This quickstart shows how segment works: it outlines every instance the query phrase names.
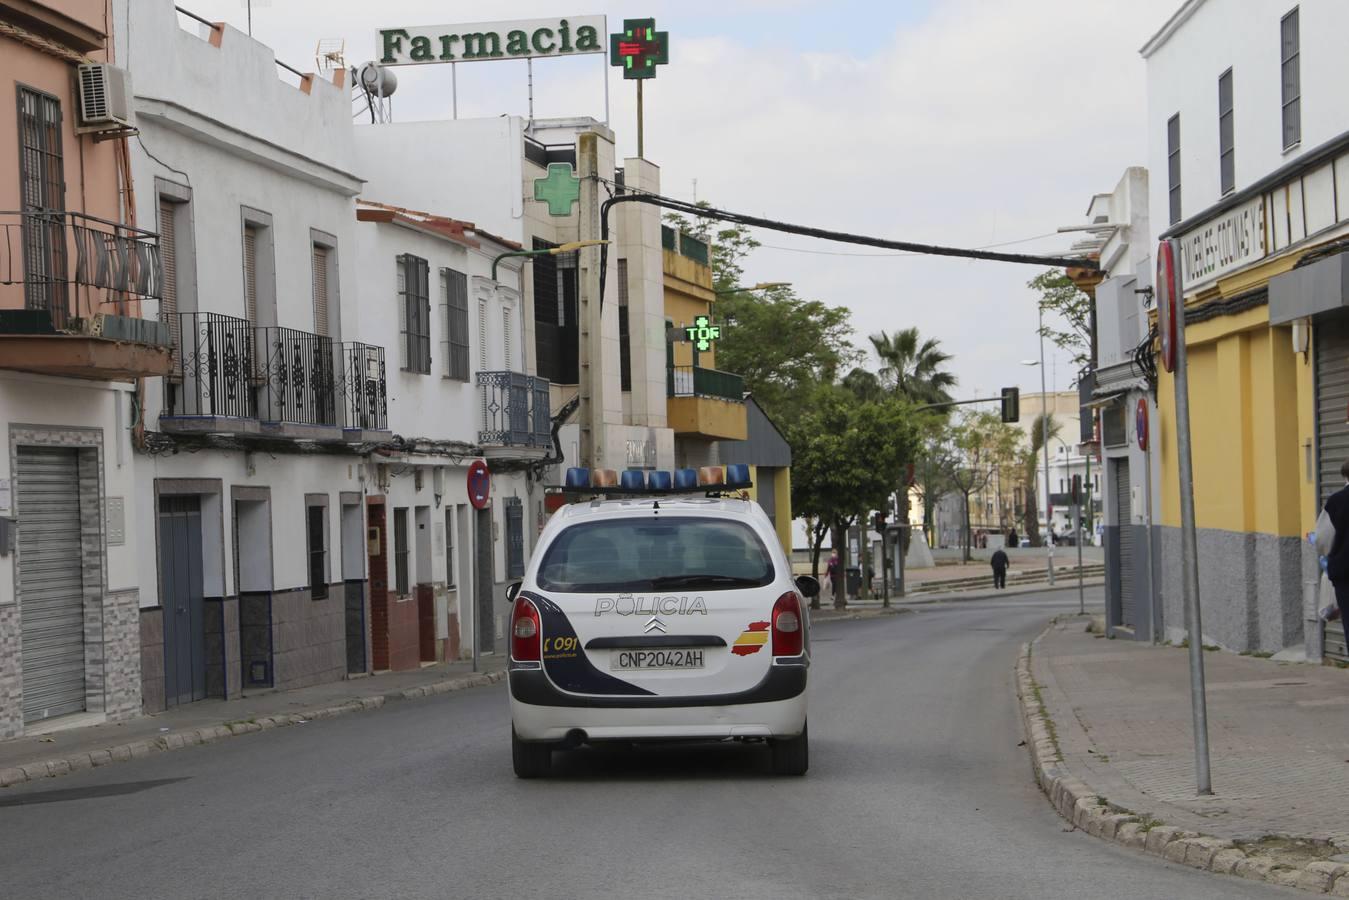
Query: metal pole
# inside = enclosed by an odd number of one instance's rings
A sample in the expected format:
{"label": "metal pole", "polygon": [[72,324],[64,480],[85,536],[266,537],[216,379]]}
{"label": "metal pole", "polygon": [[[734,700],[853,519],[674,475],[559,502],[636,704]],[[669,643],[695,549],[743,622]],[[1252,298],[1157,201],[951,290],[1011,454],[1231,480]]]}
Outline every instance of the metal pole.
{"label": "metal pole", "polygon": [[1156,582],[1156,559],[1154,554],[1153,525],[1153,495],[1151,458],[1152,452],[1152,437],[1149,433],[1148,448],[1143,451],[1144,458],[1146,527],[1149,576],[1149,595],[1151,614],[1152,643],[1156,644],[1162,641],[1160,598]]}
{"label": "metal pole", "polygon": [[[1046,533],[1052,532],[1052,505],[1050,499],[1051,490],[1049,468],[1049,417],[1046,380],[1044,349],[1043,322],[1043,307],[1039,309],[1040,359],[1040,366],[1042,386],[1042,426],[1043,464],[1045,487],[1045,507]],[[1055,578],[1053,561],[1054,549],[1052,538],[1048,543],[1047,568],[1049,586],[1055,584]]]}
{"label": "metal pole", "polygon": [[[1079,600],[1079,615],[1083,615],[1085,611],[1083,564],[1083,554],[1082,547],[1083,539],[1081,494],[1079,494],[1076,510],[1077,553]],[[1084,492],[1089,496],[1089,481],[1084,486]]]}
{"label": "metal pole", "polygon": [[1176,296],[1172,302],[1177,305],[1175,313],[1175,399],[1177,422],[1177,441],[1182,532],[1182,563],[1189,634],[1189,654],[1197,791],[1198,795],[1212,795],[1202,637],[1202,626],[1197,557],[1197,540],[1195,519],[1185,324],[1184,296]]}
{"label": "metal pole", "polygon": [[527,64],[528,82],[528,116],[531,128],[534,118],[534,90],[532,68],[532,57],[526,57]]}
{"label": "metal pole", "polygon": [[451,62],[452,89],[452,115],[456,121],[458,117],[457,104],[457,63]]}
{"label": "metal pole", "polygon": [[643,83],[644,79],[637,79],[637,155],[639,159],[644,158],[644,131],[643,96]]}
{"label": "metal pole", "polygon": [[604,123],[607,127],[610,123],[610,91],[608,77],[608,73],[609,67],[607,58],[602,54],[597,55],[601,62],[604,84],[605,112]]}

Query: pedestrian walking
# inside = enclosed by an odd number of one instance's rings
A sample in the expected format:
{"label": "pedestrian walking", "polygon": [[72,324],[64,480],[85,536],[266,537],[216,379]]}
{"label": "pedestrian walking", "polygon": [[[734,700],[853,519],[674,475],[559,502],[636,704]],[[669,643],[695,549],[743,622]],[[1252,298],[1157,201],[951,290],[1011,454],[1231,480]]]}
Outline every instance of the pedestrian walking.
{"label": "pedestrian walking", "polygon": [[835,595],[837,590],[838,580],[840,576],[840,565],[838,556],[836,551],[833,551],[827,563],[826,572],[829,582],[831,596]]}
{"label": "pedestrian walking", "polygon": [[1006,585],[1006,573],[1009,566],[1009,558],[1003,549],[999,548],[992,554],[991,561],[995,589],[1005,589]]}
{"label": "pedestrian walking", "polygon": [[1007,537],[1007,546],[1014,548],[1019,546],[1018,535],[1014,527],[1009,530]]}
{"label": "pedestrian walking", "polygon": [[[1317,553],[1326,558],[1326,574],[1334,588],[1340,621],[1349,623],[1349,460],[1341,465],[1341,474],[1346,480],[1346,485],[1329,497],[1318,519],[1315,535]],[[1322,618],[1329,620],[1335,617],[1333,608],[1322,610]]]}

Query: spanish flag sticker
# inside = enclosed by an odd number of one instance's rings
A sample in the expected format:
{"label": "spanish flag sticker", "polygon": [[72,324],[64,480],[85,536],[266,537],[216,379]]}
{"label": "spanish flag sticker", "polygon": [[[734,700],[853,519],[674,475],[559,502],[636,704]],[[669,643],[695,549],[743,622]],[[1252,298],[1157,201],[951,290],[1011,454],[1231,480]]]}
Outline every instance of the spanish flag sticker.
{"label": "spanish flag sticker", "polygon": [[742,632],[732,645],[731,652],[735,655],[746,656],[757,652],[768,642],[770,622],[766,621],[752,622],[746,630]]}

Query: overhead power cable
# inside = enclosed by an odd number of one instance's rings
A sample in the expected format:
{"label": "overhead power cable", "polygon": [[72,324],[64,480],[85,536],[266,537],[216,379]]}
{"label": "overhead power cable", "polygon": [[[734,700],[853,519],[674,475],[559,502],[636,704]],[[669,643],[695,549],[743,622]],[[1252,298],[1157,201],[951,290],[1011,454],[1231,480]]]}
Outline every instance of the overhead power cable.
{"label": "overhead power cable", "polygon": [[[1096,260],[1000,252],[989,250],[958,248],[879,238],[799,225],[692,203],[650,193],[623,193],[605,200],[601,207],[601,238],[607,241],[610,233],[609,212],[615,204],[627,202],[648,203],[691,216],[838,242],[923,254],[1066,268],[1100,269]],[[600,288],[599,297],[602,308],[605,293],[608,247],[607,243],[601,245]]]}

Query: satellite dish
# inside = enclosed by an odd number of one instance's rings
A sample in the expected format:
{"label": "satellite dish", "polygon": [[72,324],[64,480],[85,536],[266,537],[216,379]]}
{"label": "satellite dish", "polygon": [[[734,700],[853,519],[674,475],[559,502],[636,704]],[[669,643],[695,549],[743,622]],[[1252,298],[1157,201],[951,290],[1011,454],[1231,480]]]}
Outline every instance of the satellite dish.
{"label": "satellite dish", "polygon": [[369,61],[360,67],[357,74],[357,80],[361,87],[369,93],[380,98],[389,98],[397,89],[397,78],[394,72],[388,68]]}

